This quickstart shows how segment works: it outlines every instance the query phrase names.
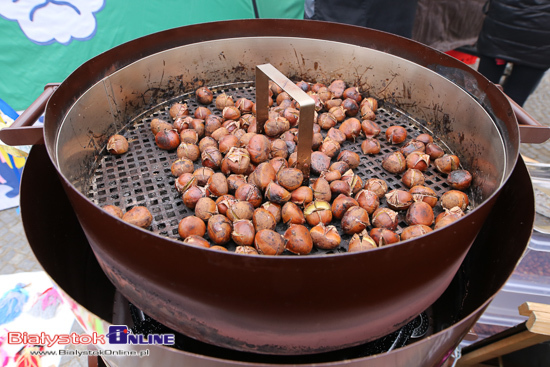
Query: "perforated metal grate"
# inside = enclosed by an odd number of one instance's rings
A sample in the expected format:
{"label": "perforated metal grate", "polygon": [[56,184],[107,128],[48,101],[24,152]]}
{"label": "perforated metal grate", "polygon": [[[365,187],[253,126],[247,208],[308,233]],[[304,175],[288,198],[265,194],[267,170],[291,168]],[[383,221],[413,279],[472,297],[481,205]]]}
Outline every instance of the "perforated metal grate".
{"label": "perforated metal grate", "polygon": [[[184,205],[180,195],[175,188],[175,179],[171,174],[171,165],[177,158],[176,152],[159,149],[156,145],[150,127],[151,120],[157,117],[172,122],[169,112],[170,106],[176,102],[187,103],[192,114],[198,106],[193,93],[170,100],[143,114],[132,121],[120,132],[129,140],[129,152],[121,156],[113,156],[104,152],[99,164],[91,176],[87,197],[97,205],[102,206],[110,204],[117,206],[126,211],[137,205],[146,206],[153,214],[152,233],[180,240],[177,229],[179,221],[186,216],[194,215],[194,211]],[[386,181],[390,190],[395,189],[408,190],[401,180],[401,175],[390,174],[381,167],[383,157],[388,153],[398,150],[400,146],[391,145],[380,135],[381,151],[376,155],[363,155],[360,148],[363,138],[358,138],[356,142],[345,141],[341,148],[357,152],[361,157],[361,165],[353,171],[365,181],[370,178],[380,178]],[[389,106],[381,106],[376,113],[376,123],[380,126],[382,133],[390,126],[397,125],[405,127],[408,133],[408,140],[428,131],[418,123],[400,111]],[[255,90],[252,83],[240,83],[210,88],[214,93],[214,102],[217,95],[225,92],[233,96],[235,100],[242,97],[255,100]],[[440,196],[449,189],[446,179],[431,166],[424,174],[426,179],[425,185],[431,188]],[[335,252],[347,252],[347,243],[351,237],[343,235],[342,244]],[[404,220],[406,212],[400,212],[398,233],[407,226]],[[221,116],[213,102],[208,108],[216,115]],[[278,233],[284,233],[286,225],[281,222],[277,227]],[[332,224],[340,230],[340,223],[334,219]],[[436,216],[442,209],[437,205],[434,210]],[[444,143],[434,138],[436,142],[446,150]],[[195,168],[200,168],[200,159],[195,162]],[[230,244],[227,249],[233,250],[235,246]],[[326,251],[314,250],[318,254]],[[380,203],[385,206],[385,198]],[[325,137],[327,131],[321,131]]]}

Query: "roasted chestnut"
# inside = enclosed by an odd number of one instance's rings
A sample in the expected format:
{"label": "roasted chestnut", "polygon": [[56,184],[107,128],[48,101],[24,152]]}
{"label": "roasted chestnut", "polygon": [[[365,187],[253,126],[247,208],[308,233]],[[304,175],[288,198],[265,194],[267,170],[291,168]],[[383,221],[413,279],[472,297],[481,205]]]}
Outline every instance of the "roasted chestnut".
{"label": "roasted chestnut", "polygon": [[221,117],[214,115],[208,115],[205,120],[204,122],[205,128],[205,135],[210,137],[212,133],[218,129],[222,127],[222,125],[223,121]]}
{"label": "roasted chestnut", "polygon": [[435,224],[434,229],[438,229],[448,225],[464,216],[465,215],[463,211],[458,207],[453,207],[455,208],[448,209],[444,209],[445,211],[437,216],[435,220]]}
{"label": "roasted chestnut", "polygon": [[256,233],[254,243],[257,250],[259,254],[266,255],[278,255],[282,254],[285,248],[285,242],[283,236],[272,230],[268,229],[264,229]]}
{"label": "roasted chestnut", "polygon": [[361,119],[366,120],[370,120],[374,121],[376,118],[376,116],[373,110],[368,105],[364,104],[365,105],[361,105],[359,109]]}
{"label": "roasted chestnut", "polygon": [[313,243],[316,247],[325,250],[332,250],[338,247],[341,242],[341,238],[336,227],[332,226],[325,226],[321,223],[311,228],[310,233]]}
{"label": "roasted chestnut", "polygon": [[316,200],[307,205],[304,210],[304,216],[306,220],[309,225],[314,226],[320,223],[327,225],[332,221],[332,215],[331,206],[328,202]]}
{"label": "roasted chestnut", "polygon": [[349,165],[345,162],[343,161],[339,161],[331,164],[329,170],[331,171],[335,170],[339,172],[342,175],[350,169]]}
{"label": "roasted chestnut", "polygon": [[249,154],[251,160],[254,164],[258,164],[268,160],[269,156],[270,148],[271,144],[267,137],[261,134],[257,134],[252,136],[249,141],[246,148]]}
{"label": "roasted chestnut", "polygon": [[354,234],[350,240],[348,246],[348,252],[360,252],[369,250],[377,248],[377,244],[368,234],[366,230],[362,230],[361,234]]}
{"label": "roasted chestnut", "polygon": [[[290,191],[292,191],[298,188],[302,185],[303,179],[303,174],[301,170],[294,168],[282,168],[277,174],[277,181],[279,185]],[[271,169],[271,164],[270,166],[268,162],[267,164]]]}
{"label": "roasted chestnut", "polygon": [[269,229],[274,230],[277,223],[273,215],[268,210],[263,208],[264,207],[260,207],[254,210],[252,218],[255,230],[257,232],[264,229]]}
{"label": "roasted chestnut", "polygon": [[436,144],[434,143],[426,143],[425,153],[429,155],[431,160],[434,161],[438,158],[442,157],[445,153],[443,149]]}
{"label": "roasted chestnut", "polygon": [[355,194],[362,190],[364,186],[363,181],[360,176],[356,174],[350,169],[342,175],[342,181],[347,182],[349,185],[351,190],[351,194]]}
{"label": "roasted chestnut", "polygon": [[[271,142],[270,153],[270,158],[281,157],[286,159],[288,157],[289,153],[287,142],[281,139],[276,139]],[[293,141],[292,144],[294,144]]]}
{"label": "roasted chestnut", "polygon": [[341,222],[342,230],[347,234],[354,234],[359,233],[366,229],[370,225],[369,216],[366,210],[358,206],[351,206],[345,213],[342,218]]}
{"label": "roasted chestnut", "polygon": [[237,246],[254,246],[255,229],[253,223],[249,220],[238,220],[233,223],[233,230],[230,236]]}
{"label": "roasted chestnut", "polygon": [[235,250],[235,253],[250,255],[257,255],[259,254],[257,250],[253,247],[249,246],[237,246]]}
{"label": "roasted chestnut", "polygon": [[191,235],[184,239],[183,243],[197,247],[210,248],[210,243],[205,239],[201,236],[195,235]]}
{"label": "roasted chestnut", "polygon": [[180,141],[180,137],[176,130],[163,130],[158,132],[155,136],[155,141],[157,145],[160,149],[167,150],[173,150],[179,147]]}
{"label": "roasted chestnut", "polygon": [[211,217],[208,221],[207,228],[208,235],[210,239],[214,244],[219,245],[223,245],[231,240],[232,224],[230,220],[225,216],[220,214],[216,214]]}
{"label": "roasted chestnut", "polygon": [[124,136],[117,134],[111,136],[108,140],[107,145],[107,151],[111,154],[116,155],[120,155],[125,153],[128,151],[129,145],[127,140]]}
{"label": "roasted chestnut", "polygon": [[262,203],[262,194],[259,188],[249,183],[248,183],[239,187],[235,192],[235,198],[239,200],[249,201],[257,209]]}
{"label": "roasted chestnut", "polygon": [[378,198],[380,199],[384,198],[384,197],[388,190],[388,186],[386,182],[382,179],[376,178],[369,178],[365,184],[364,188],[373,192],[377,194]]}
{"label": "roasted chestnut", "polygon": [[405,221],[410,225],[421,224],[428,226],[432,225],[434,221],[434,215],[432,207],[428,204],[421,201],[412,203],[408,209],[405,217]]}
{"label": "roasted chestnut", "polygon": [[207,197],[203,197],[198,200],[195,206],[195,216],[203,220],[203,221],[207,221],[213,215],[218,214],[218,210],[215,201]]}
{"label": "roasted chestnut", "polygon": [[239,143],[239,139],[236,135],[229,134],[220,138],[219,143],[219,151],[224,154],[227,154],[230,150],[231,148],[236,147],[237,147]]}
{"label": "roasted chestnut", "polygon": [[295,254],[301,255],[305,255],[310,253],[313,247],[313,241],[310,234],[309,230],[305,226],[298,224],[291,224],[284,234],[285,244],[286,249],[291,252]]}
{"label": "roasted chestnut", "polygon": [[417,169],[409,168],[403,175],[401,180],[406,187],[410,188],[414,186],[423,185],[424,185],[425,181],[425,179],[424,175],[421,171]]}
{"label": "roasted chestnut", "polygon": [[348,182],[343,180],[334,180],[336,181],[332,181],[329,185],[332,195],[336,196],[342,194],[349,196],[351,196],[353,192]]}
{"label": "roasted chestnut", "polygon": [[230,174],[227,178],[227,180],[229,192],[234,193],[237,189],[237,188],[246,183],[246,179],[244,175],[236,174]]}
{"label": "roasted chestnut", "polygon": [[206,107],[200,106],[198,107],[197,107],[194,113],[195,118],[205,120],[208,116],[212,114],[212,112]]}
{"label": "roasted chestnut", "polygon": [[441,205],[444,209],[451,209],[454,207],[459,207],[462,211],[466,211],[468,206],[469,202],[468,196],[464,192],[456,190],[451,190],[446,192],[440,197]]}
{"label": "roasted chestnut", "polygon": [[292,202],[288,202],[283,205],[281,212],[281,216],[284,223],[289,224],[305,224],[306,220],[303,213],[297,205]]}
{"label": "roasted chestnut", "polygon": [[[340,220],[344,215],[347,210],[351,207],[360,205],[358,201],[351,197],[347,196],[343,194],[339,194],[332,203],[331,208],[332,214],[334,218]],[[378,200],[377,196],[375,200]],[[361,191],[358,195],[362,192]]]}
{"label": "roasted chestnut", "polygon": [[379,135],[381,131],[381,130],[377,124],[373,121],[369,119],[363,119],[361,123],[361,127],[364,135],[367,137],[375,137]]}
{"label": "roasted chestnut", "polygon": [[359,107],[358,103],[354,100],[350,98],[345,98],[342,102],[341,106],[344,108],[346,116],[351,117],[356,116],[359,111]]}
{"label": "roasted chestnut", "polygon": [[319,148],[319,152],[325,153],[328,157],[332,158],[336,156],[340,151],[341,147],[339,143],[327,137],[328,138],[325,138],[323,142]]}
{"label": "roasted chestnut", "polygon": [[[182,131],[187,130],[190,128],[190,124],[193,120],[197,120],[199,119],[194,119],[190,116],[183,116],[185,117],[180,117],[175,120],[173,125],[177,132],[181,134]],[[203,120],[198,120],[201,121]]]}
{"label": "roasted chestnut", "polygon": [[425,186],[417,185],[410,188],[409,192],[412,196],[414,201],[423,201],[429,204],[432,208],[435,207],[438,201],[438,198],[434,190]]}
{"label": "roasted chestnut", "polygon": [[129,210],[122,216],[122,220],[126,222],[137,226],[143,228],[147,228],[151,225],[153,218],[150,212],[146,207],[142,206],[136,206]]}
{"label": "roasted chestnut", "polygon": [[414,201],[412,196],[409,192],[402,190],[396,189],[392,190],[385,195],[387,204],[390,209],[398,211],[401,210],[406,210],[412,205]]}
{"label": "roasted chestnut", "polygon": [[173,130],[174,126],[166,121],[159,119],[155,118],[154,120],[153,118],[150,124],[150,127],[153,134],[154,135],[158,134],[158,132],[165,130]]}
{"label": "roasted chestnut", "polygon": [[424,133],[419,135],[418,135],[415,140],[424,144],[434,143],[433,142],[433,138],[431,135]]}
{"label": "roasted chestnut", "polygon": [[197,185],[198,180],[197,179],[193,174],[187,172],[182,174],[175,180],[175,187],[178,192],[183,194],[187,189],[193,185]]}
{"label": "roasted chestnut", "polygon": [[209,89],[206,87],[201,87],[197,89],[195,93],[197,102],[206,105],[210,104],[213,100],[213,92]]}
{"label": "roasted chestnut", "polygon": [[291,197],[290,201],[300,206],[304,206],[313,201],[313,197],[314,197],[312,189],[306,186],[302,186],[298,188],[291,192]]}
{"label": "roasted chestnut", "polygon": [[360,158],[358,154],[349,150],[342,150],[339,154],[337,158],[338,161],[343,161],[347,163],[350,168],[351,169],[355,169],[359,166],[360,162]]}
{"label": "roasted chestnut", "polygon": [[411,152],[406,158],[406,160],[407,168],[412,169],[416,169],[420,171],[425,171],[429,168],[430,159],[429,155],[421,153],[422,152]]}
{"label": "roasted chestnut", "polygon": [[[328,169],[330,165],[331,159],[330,157],[323,153],[318,151],[316,151],[311,154],[311,168],[314,173],[320,174]],[[290,161],[289,164],[290,166]]]}
{"label": "roasted chestnut", "polygon": [[403,143],[406,139],[407,137],[407,133],[406,129],[400,126],[390,126],[386,131],[385,133],[386,139],[390,144],[399,144]]}
{"label": "roasted chestnut", "polygon": [[179,177],[181,174],[186,173],[192,173],[194,170],[194,166],[193,162],[189,159],[185,158],[180,158],[173,162],[171,166],[171,172],[174,177]]}
{"label": "roasted chestnut", "polygon": [[206,226],[203,220],[195,216],[187,216],[180,221],[178,227],[178,232],[181,238],[185,239],[189,236],[194,235],[203,237],[206,232]]}
{"label": "roasted chestnut", "polygon": [[207,167],[209,168],[216,169],[220,168],[222,159],[223,159],[223,155],[221,153],[217,148],[209,147],[203,151],[201,155],[201,159],[203,167]]}
{"label": "roasted chestnut", "polygon": [[424,143],[421,142],[416,140],[411,140],[401,147],[400,150],[406,158],[409,154],[410,154],[414,152],[424,153],[425,151],[425,147]]}
{"label": "roasted chestnut", "polygon": [[390,230],[395,231],[398,225],[399,220],[398,219],[398,213],[388,208],[383,207],[379,207],[372,215],[372,225],[377,228],[385,228]]}
{"label": "roasted chestnut", "polygon": [[445,174],[449,174],[451,171],[456,170],[459,168],[460,163],[459,158],[455,155],[444,154],[442,157],[435,159],[434,163],[438,171]]}
{"label": "roasted chestnut", "polygon": [[212,196],[217,197],[227,194],[229,190],[226,176],[220,172],[215,173],[208,179],[206,187],[208,195]]}
{"label": "roasted chestnut", "polygon": [[174,103],[171,107],[169,111],[170,116],[175,120],[176,119],[185,116],[189,115],[189,111],[188,106],[186,103]]}
{"label": "roasted chestnut", "polygon": [[225,159],[227,159],[227,163],[229,168],[232,173],[239,174],[245,174],[249,169],[251,165],[250,163],[251,159],[249,152],[245,149],[241,148],[234,148],[236,147],[230,149],[230,150],[226,155]]}
{"label": "roasted chestnut", "polygon": [[395,152],[387,154],[383,160],[382,167],[387,171],[395,174],[400,173],[405,171],[407,167],[405,158],[401,152],[395,150]]}
{"label": "roasted chestnut", "polygon": [[362,142],[361,147],[361,149],[363,154],[377,154],[380,152],[381,148],[380,142],[377,139],[368,137]]}
{"label": "roasted chestnut", "polygon": [[223,195],[216,199],[216,203],[218,211],[219,214],[226,215],[228,209],[232,202],[236,201],[235,197],[232,195]]}
{"label": "roasted chestnut", "polygon": [[347,118],[340,126],[339,129],[340,130],[346,135],[346,139],[349,140],[354,140],[361,132],[362,131],[361,126],[361,122],[356,118]]}
{"label": "roasted chestnut", "polygon": [[369,233],[371,237],[377,244],[380,247],[390,244],[400,242],[400,236],[396,233],[388,229],[384,228],[373,228]]}
{"label": "roasted chestnut", "polygon": [[331,200],[332,196],[332,191],[330,185],[328,181],[322,177],[321,177],[311,183],[311,189],[313,190],[313,194],[316,200],[327,201],[327,202]]}
{"label": "roasted chestnut", "polygon": [[430,227],[425,225],[419,224],[415,225],[414,225],[404,228],[401,234],[401,239],[402,241],[409,240],[409,239],[422,236],[428,233],[433,231]]}
{"label": "roasted chestnut", "polygon": [[196,205],[200,198],[206,197],[206,190],[202,187],[194,185],[192,186],[191,186],[183,193],[182,198],[183,202],[188,208],[193,209],[194,209]]}
{"label": "roasted chestnut", "polygon": [[472,175],[466,170],[455,170],[450,172],[447,178],[447,182],[453,189],[465,191],[469,188],[472,181]]}
{"label": "roasted chestnut", "polygon": [[268,201],[264,203],[263,202],[262,207],[270,212],[274,217],[277,223],[281,222],[282,217],[281,212],[282,210],[280,205]]}
{"label": "roasted chestnut", "polygon": [[234,102],[233,97],[225,93],[222,93],[216,97],[215,104],[216,108],[221,111],[226,107],[230,106],[234,106]]}
{"label": "roasted chestnut", "polygon": [[274,203],[281,204],[281,205],[290,200],[291,194],[285,189],[279,185],[274,182],[270,182],[266,188],[264,195],[266,199]]}
{"label": "roasted chestnut", "polygon": [[326,112],[319,115],[317,121],[317,122],[323,130],[328,130],[336,125],[338,121],[337,120],[335,116],[331,113],[330,112]]}
{"label": "roasted chestnut", "polygon": [[104,210],[104,211],[114,216],[122,219],[124,214],[122,210],[118,207],[113,205],[106,205],[101,208]]}
{"label": "roasted chestnut", "polygon": [[194,144],[182,143],[177,147],[176,153],[178,158],[186,158],[194,162],[195,161],[200,157],[200,151],[198,146]]}
{"label": "roasted chestnut", "polygon": [[196,177],[197,181],[197,185],[201,186],[205,186],[208,182],[209,178],[213,175],[214,175],[214,171],[210,168],[206,167],[201,167],[197,169],[196,169],[193,174]]}

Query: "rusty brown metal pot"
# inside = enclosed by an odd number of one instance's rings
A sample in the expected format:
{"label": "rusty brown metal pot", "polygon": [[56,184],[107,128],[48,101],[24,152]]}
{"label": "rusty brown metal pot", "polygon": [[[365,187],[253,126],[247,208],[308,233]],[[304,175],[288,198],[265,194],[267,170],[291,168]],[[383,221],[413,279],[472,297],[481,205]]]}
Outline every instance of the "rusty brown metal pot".
{"label": "rusty brown metal pot", "polygon": [[[67,78],[52,95],[47,105],[44,132],[45,145],[96,257],[107,276],[124,296],[158,321],[196,339],[231,349],[269,354],[303,354],[323,352],[359,344],[383,336],[405,324],[433,303],[449,285],[516,164],[520,139],[518,127],[510,104],[498,89],[469,67],[439,52],[409,40],[374,30],[336,24],[286,20],[241,20],[189,26],[150,35],[117,47],[88,61]],[[200,84],[213,85],[252,80],[254,67],[269,61],[287,76],[315,80],[343,79],[355,83],[375,97],[404,110],[439,136],[454,150],[462,152],[463,165],[474,174],[474,208],[467,216],[447,227],[420,238],[362,253],[299,257],[286,256],[275,258],[224,253],[188,246],[178,241],[130,225],[107,214],[86,196],[90,170],[100,157],[105,137],[121,129],[133,118],[168,99],[193,90]]]}

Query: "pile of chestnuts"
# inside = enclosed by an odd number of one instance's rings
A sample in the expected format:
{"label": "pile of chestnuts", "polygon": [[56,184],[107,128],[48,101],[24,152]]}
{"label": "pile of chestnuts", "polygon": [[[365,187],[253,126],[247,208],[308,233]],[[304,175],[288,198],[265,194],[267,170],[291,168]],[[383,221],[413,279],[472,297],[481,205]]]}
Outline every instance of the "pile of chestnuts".
{"label": "pile of chestnuts", "polygon": [[[363,96],[357,87],[349,87],[340,79],[327,85],[302,81],[295,83],[315,100],[315,116],[311,160],[312,177],[308,178],[296,167],[299,117],[299,105],[275,83],[269,82],[269,115],[262,134],[256,133],[256,103],[246,98],[235,98],[226,92],[216,95],[207,86],[196,89],[195,99],[199,105],[192,112],[186,103],[174,103],[169,108],[170,121],[154,117],[149,125],[156,144],[160,149],[176,152],[177,157],[171,165],[171,173],[175,178],[175,186],[185,206],[194,211],[194,215],[181,218],[178,227],[178,234],[186,244],[227,251],[228,244],[234,244],[236,253],[268,255],[294,254],[305,255],[317,249],[330,252],[363,251],[420,236],[449,224],[464,216],[470,202],[465,192],[471,184],[472,175],[461,168],[458,156],[446,153],[429,134],[421,134],[411,139],[403,126],[391,126],[383,133],[375,121],[378,104],[376,99]],[[363,155],[382,154],[379,139],[384,139],[396,149],[383,157],[381,166],[385,171],[399,176],[407,190],[397,189],[389,190],[387,182],[376,177],[362,179],[355,171],[361,164],[361,155],[345,147],[360,140]],[[431,166],[447,177],[447,183],[451,189],[439,197],[425,182],[424,172]],[[441,207],[439,216],[433,212],[437,204]],[[215,104],[216,114],[206,106]],[[404,221],[407,226],[399,228],[400,221]]]}

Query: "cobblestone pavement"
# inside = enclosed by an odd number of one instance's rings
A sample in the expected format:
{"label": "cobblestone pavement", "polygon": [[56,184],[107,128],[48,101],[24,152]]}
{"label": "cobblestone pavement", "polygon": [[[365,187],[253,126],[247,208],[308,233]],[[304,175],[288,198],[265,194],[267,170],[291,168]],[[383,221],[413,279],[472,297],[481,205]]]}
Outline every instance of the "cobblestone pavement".
{"label": "cobblestone pavement", "polygon": [[[31,250],[26,239],[18,210],[16,208],[0,211],[0,275],[20,272],[37,271],[42,270]],[[548,72],[537,89],[529,99],[524,106],[527,112],[544,125],[550,126],[550,72]],[[546,163],[550,163],[550,140],[544,144],[522,144],[521,149],[521,153],[530,158]],[[73,357],[71,358],[64,358],[61,365],[73,367],[86,366],[87,364],[84,358]],[[76,324],[74,328],[79,328]]]}

